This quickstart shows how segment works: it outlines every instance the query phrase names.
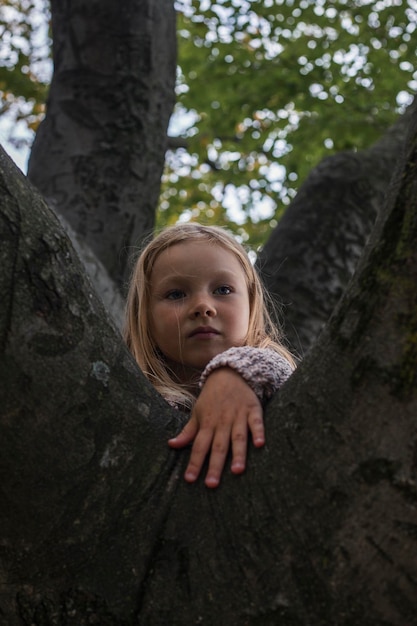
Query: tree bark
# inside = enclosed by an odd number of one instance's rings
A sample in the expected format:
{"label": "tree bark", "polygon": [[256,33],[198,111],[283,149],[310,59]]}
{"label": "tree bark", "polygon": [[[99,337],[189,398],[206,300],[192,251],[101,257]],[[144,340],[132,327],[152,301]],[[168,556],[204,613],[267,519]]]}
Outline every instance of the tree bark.
{"label": "tree bark", "polygon": [[[58,220],[3,153],[1,157],[1,219],[0,396],[2,454],[0,459],[2,582],[0,624],[28,624],[87,624],[92,605],[104,601],[128,616],[135,614],[138,589],[151,559],[159,525],[164,520],[176,481],[167,489],[166,476],[183,460],[167,452],[166,438],[171,420],[176,419],[142,376],[97,297]],[[99,624],[124,623],[107,621],[106,611],[98,606]],[[88,582],[93,562],[98,568],[98,580]]]}
{"label": "tree bark", "polygon": [[36,136],[29,163],[28,175],[47,200],[92,250],[104,266],[119,289],[123,287],[129,273],[128,258],[145,234],[152,233],[166,148],[166,132],[173,105],[176,70],[176,41],[175,14],[172,0],[126,0],[121,4],[113,0],[67,1],[51,0],[54,72],[47,105],[47,114]]}
{"label": "tree bark", "polygon": [[383,204],[386,191],[403,145],[411,114],[409,110],[377,143],[368,150],[339,153],[321,162],[310,174],[259,254],[258,265],[268,291],[274,298],[285,328],[285,336],[294,352],[303,356],[310,349],[346,288],[362,254],[380,208]]}
{"label": "tree bark", "polygon": [[219,489],[210,491],[201,484],[187,485],[181,477],[188,454],[169,450],[165,441],[179,426],[179,418],[145,382],[107,318],[56,219],[3,153],[0,164],[2,198],[0,335],[1,347],[1,535],[2,567],[1,623],[9,625],[155,624],[344,625],[417,625],[417,565],[416,554],[417,394],[417,183],[417,131],[415,118],[405,155],[390,192],[384,214],[378,222],[373,241],[348,290],[314,348],[266,410],[267,446],[262,450],[250,450],[248,472],[238,479],[227,472]]}

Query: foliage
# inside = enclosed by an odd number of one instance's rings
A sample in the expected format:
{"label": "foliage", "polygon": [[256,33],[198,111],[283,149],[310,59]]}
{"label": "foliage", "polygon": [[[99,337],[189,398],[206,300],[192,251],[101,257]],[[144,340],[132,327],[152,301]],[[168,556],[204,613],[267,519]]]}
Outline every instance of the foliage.
{"label": "foliage", "polygon": [[17,148],[24,146],[31,140],[45,112],[45,101],[51,73],[50,50],[50,42],[48,36],[49,15],[48,6],[44,0],[3,0],[0,9],[0,37],[1,41],[0,58],[0,115],[2,123],[2,129],[7,131],[6,140]]}
{"label": "foliage", "polygon": [[169,154],[160,207],[170,221],[185,208],[187,218],[220,223],[232,220],[242,223],[234,228],[255,245],[262,241],[313,166],[326,156],[342,150],[357,150],[368,146],[378,138],[411,99],[411,92],[417,85],[417,74],[414,70],[417,3],[413,0],[340,0],[336,1],[248,0],[188,1],[178,2],[179,75],[178,80],[178,112],[188,114],[189,124],[181,133],[186,145]]}
{"label": "foliage", "polygon": [[[255,248],[261,244],[312,167],[325,157],[341,150],[359,150],[374,142],[409,102],[417,84],[417,73],[414,69],[417,0],[251,0],[177,0],[179,57],[177,86],[178,104],[170,129],[171,139],[163,181],[158,226],[175,222],[179,217],[227,225]],[[48,6],[45,0],[4,0],[0,8],[1,50],[0,86],[1,116],[9,118],[10,141],[19,144],[28,140],[28,133],[22,131],[22,119],[33,133],[42,116],[51,67],[48,55]]]}

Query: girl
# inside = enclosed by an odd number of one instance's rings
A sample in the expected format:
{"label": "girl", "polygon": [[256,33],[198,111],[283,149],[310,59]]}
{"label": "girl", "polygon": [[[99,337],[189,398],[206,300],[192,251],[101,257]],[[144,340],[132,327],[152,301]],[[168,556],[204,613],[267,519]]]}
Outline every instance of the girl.
{"label": "girl", "polygon": [[197,479],[206,456],[211,453],[205,485],[217,488],[231,441],[232,451],[231,471],[236,474],[243,473],[246,464],[247,434],[249,428],[255,446],[260,448],[265,443],[262,405],[289,377],[295,366],[292,356],[281,343],[267,311],[261,283],[243,247],[222,229],[193,223],[175,225],[160,233],[145,247],[135,266],[128,295],[125,334],[127,344],[145,375],[170,404],[191,414],[190,420],[178,436],[168,442],[171,447],[178,449],[194,441],[185,478],[190,483]]}

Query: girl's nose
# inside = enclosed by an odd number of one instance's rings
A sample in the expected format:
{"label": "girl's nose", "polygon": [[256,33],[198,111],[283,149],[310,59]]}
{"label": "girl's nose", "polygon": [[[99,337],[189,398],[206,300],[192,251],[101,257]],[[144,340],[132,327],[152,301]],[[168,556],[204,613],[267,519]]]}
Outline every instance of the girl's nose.
{"label": "girl's nose", "polygon": [[200,316],[203,317],[212,317],[216,315],[216,310],[212,303],[211,303],[206,299],[202,299],[195,303],[195,304],[192,308],[192,317],[196,318]]}

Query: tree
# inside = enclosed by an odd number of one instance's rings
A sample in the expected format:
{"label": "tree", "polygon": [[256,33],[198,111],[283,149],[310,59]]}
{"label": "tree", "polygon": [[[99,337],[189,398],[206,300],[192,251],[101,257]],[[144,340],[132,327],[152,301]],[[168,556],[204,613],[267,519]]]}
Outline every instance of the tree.
{"label": "tree", "polygon": [[177,414],[172,412],[141,375],[103,309],[56,217],[3,154],[0,162],[1,208],[0,395],[2,443],[1,478],[2,595],[0,616],[4,624],[183,624],[197,623],[300,624],[414,624],[416,612],[414,543],[415,527],[416,291],[416,234],[415,195],[416,123],[415,112],[404,157],[375,230],[374,239],[351,286],[316,345],[267,410],[268,449],[250,452],[250,471],[238,481],[228,474],[218,492],[207,492],[201,485],[189,486],[180,478],[188,455],[167,449],[166,440],[179,427]]}
{"label": "tree", "polygon": [[113,280],[121,287],[128,277],[127,262],[132,246],[138,245],[142,235],[152,233],[166,146],[166,131],[174,100],[175,62],[175,16],[171,0],[154,3],[124,2],[122,11],[116,3],[108,1],[62,3],[52,0],[51,4],[54,45],[54,73],[48,100],[48,113],[40,127],[33,146],[28,171],[29,177],[76,232],[80,234],[106,268]]}
{"label": "tree", "polygon": [[416,624],[415,477],[417,387],[416,312],[416,195],[417,121],[414,113],[407,145],[368,252],[347,292],[315,347],[267,409],[268,449],[251,453],[249,473],[239,479],[226,475],[222,487],[214,493],[181,480],[187,455],[168,450],[165,441],[178,427],[176,416],[142,377],[105,314],[55,216],[6,157],[1,155],[2,220],[0,333],[1,341],[1,381],[2,493],[1,522],[2,550],[2,621],[9,626],[25,624],[231,624]]}

